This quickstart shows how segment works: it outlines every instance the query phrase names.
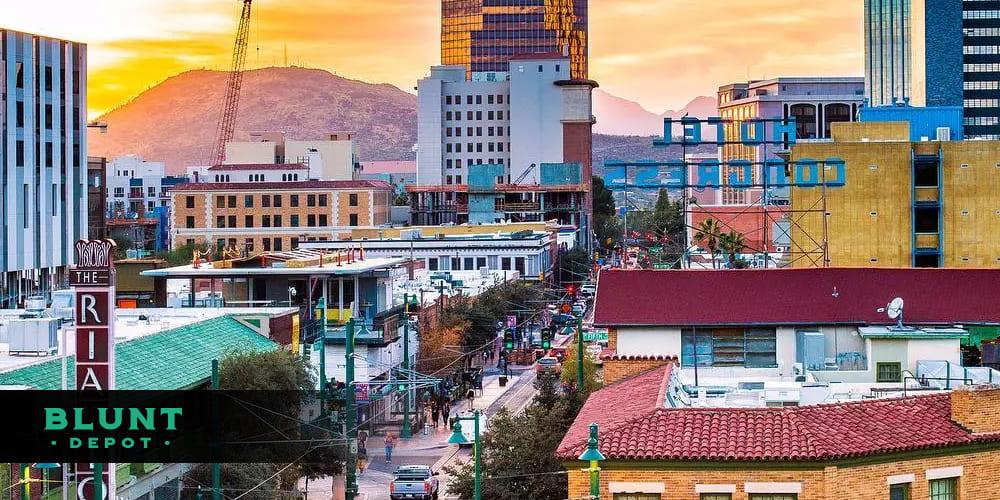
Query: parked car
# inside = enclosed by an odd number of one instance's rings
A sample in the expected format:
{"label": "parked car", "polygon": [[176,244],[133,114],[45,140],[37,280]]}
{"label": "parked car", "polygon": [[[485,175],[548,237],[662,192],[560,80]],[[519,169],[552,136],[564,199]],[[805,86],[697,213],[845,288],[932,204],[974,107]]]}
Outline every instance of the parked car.
{"label": "parked car", "polygon": [[581,295],[585,297],[591,297],[595,295],[596,291],[596,285],[591,283],[586,283],[581,288]]}
{"label": "parked car", "polygon": [[536,365],[536,373],[540,375],[558,375],[561,371],[561,364],[556,357],[546,356],[537,360]]}
{"label": "parked car", "polygon": [[579,317],[583,316],[584,312],[585,312],[585,308],[580,306],[579,304],[574,304],[571,309],[572,316]]}
{"label": "parked car", "polygon": [[399,466],[395,471],[389,486],[391,500],[398,500],[437,500],[439,493],[439,481],[435,476],[439,474],[431,470],[430,466],[420,465]]}

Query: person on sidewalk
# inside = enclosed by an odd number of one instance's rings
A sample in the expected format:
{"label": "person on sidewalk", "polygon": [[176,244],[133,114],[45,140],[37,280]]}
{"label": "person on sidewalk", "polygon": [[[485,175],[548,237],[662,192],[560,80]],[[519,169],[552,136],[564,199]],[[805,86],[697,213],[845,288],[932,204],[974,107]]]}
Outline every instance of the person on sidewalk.
{"label": "person on sidewalk", "polygon": [[391,432],[387,432],[384,442],[385,444],[385,449],[386,463],[390,463],[392,451],[395,445],[395,440]]}
{"label": "person on sidewalk", "polygon": [[440,411],[437,405],[433,404],[431,407],[431,420],[433,424],[436,430],[438,426],[439,415]]}

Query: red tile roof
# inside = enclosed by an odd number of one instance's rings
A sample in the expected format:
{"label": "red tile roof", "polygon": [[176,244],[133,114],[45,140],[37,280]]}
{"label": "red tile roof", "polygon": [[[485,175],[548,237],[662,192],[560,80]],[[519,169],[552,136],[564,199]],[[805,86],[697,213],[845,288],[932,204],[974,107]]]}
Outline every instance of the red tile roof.
{"label": "red tile roof", "polygon": [[267,170],[308,170],[308,166],[302,163],[293,163],[289,164],[226,164],[211,166],[206,170],[213,171],[244,171]]}
{"label": "red tile roof", "polygon": [[810,406],[777,408],[663,408],[662,388],[669,377],[670,367],[663,367],[613,385],[592,394],[557,449],[557,457],[568,460],[575,459],[585,450],[589,423],[599,423],[599,448],[606,458],[630,460],[807,461],[836,459],[961,445],[977,442],[1000,442],[1000,433],[973,434],[951,421],[951,399],[948,393]]}
{"label": "red tile roof", "polygon": [[904,318],[908,324],[1000,323],[1000,308],[994,307],[1000,300],[1000,269],[862,268],[809,268],[804,269],[732,270],[614,270],[601,272],[596,294],[594,324],[600,326],[633,325],[682,326],[692,325],[869,324],[887,324],[893,322],[877,310],[896,296],[905,299]]}
{"label": "red tile roof", "polygon": [[171,192],[184,191],[218,191],[251,190],[272,189],[285,191],[307,189],[326,189],[330,190],[347,189],[361,189],[394,190],[393,186],[383,181],[371,180],[343,180],[337,181],[309,180],[294,182],[243,182],[221,183],[207,182],[178,184],[171,188]]}

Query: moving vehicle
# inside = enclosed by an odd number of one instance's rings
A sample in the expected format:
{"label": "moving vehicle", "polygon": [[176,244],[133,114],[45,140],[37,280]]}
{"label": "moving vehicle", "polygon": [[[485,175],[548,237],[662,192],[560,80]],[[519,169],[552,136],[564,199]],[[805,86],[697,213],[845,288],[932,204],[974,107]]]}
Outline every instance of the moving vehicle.
{"label": "moving vehicle", "polygon": [[439,481],[435,476],[439,474],[431,470],[430,466],[420,465],[408,465],[398,467],[395,471],[389,486],[391,500],[413,499],[418,500],[437,500],[439,492]]}
{"label": "moving vehicle", "polygon": [[561,364],[556,357],[548,356],[536,360],[536,373],[540,375],[546,374],[557,375],[561,373]]}
{"label": "moving vehicle", "polygon": [[580,317],[584,315],[585,309],[578,304],[574,304],[572,307],[571,312],[573,316]]}
{"label": "moving vehicle", "polygon": [[587,283],[582,286],[580,292],[582,296],[587,297],[591,297],[595,295],[596,291],[596,285],[591,283]]}

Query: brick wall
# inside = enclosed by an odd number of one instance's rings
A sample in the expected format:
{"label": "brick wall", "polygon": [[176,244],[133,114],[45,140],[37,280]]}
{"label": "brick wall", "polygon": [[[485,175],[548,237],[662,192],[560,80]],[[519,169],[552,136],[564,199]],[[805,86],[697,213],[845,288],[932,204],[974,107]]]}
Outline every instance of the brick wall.
{"label": "brick wall", "polygon": [[982,385],[984,386],[961,387],[951,392],[951,404],[952,420],[956,423],[975,433],[990,432],[1000,432],[1000,386],[994,385]]}
{"label": "brick wall", "polygon": [[[666,500],[699,500],[696,484],[735,485],[735,490],[731,500],[749,500],[744,483],[753,482],[798,482],[803,484],[798,500],[870,500],[888,497],[890,476],[913,474],[913,480],[910,484],[910,499],[929,499],[927,471],[961,466],[962,474],[958,479],[959,492],[958,499],[965,500],[984,500],[998,498],[994,479],[1000,472],[1000,450],[989,450],[899,461],[850,466],[833,463],[818,463],[814,466],[800,464],[793,469],[756,464],[745,468],[718,469],[703,462],[691,462],[685,467],[655,467],[653,462],[635,462],[642,465],[641,469],[625,462],[601,463],[601,498],[613,499],[609,489],[609,482],[641,482],[663,484],[664,491],[660,498]],[[567,464],[569,492],[568,498],[580,498],[589,494],[589,474],[580,470],[584,464],[577,462]]]}
{"label": "brick wall", "polygon": [[669,363],[677,363],[677,358],[659,356],[651,357],[614,356],[603,359],[603,381],[605,385],[611,384],[626,378]]}
{"label": "brick wall", "polygon": [[617,341],[618,333],[617,328],[613,327],[608,327],[608,349],[612,350],[617,351]]}

